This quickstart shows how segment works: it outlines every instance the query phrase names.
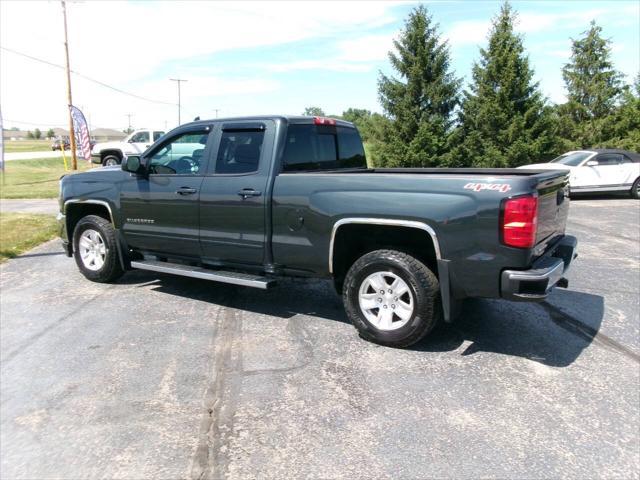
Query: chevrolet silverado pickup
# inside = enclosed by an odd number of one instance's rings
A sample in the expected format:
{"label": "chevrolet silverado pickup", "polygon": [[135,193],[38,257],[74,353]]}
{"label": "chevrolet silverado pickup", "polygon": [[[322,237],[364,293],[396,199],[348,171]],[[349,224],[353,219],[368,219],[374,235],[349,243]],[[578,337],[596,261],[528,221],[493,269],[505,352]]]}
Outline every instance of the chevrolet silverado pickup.
{"label": "chevrolet silverado pickup", "polygon": [[140,155],[124,157],[121,166],[99,168],[62,178],[60,185],[60,223],[64,249],[87,279],[98,282],[113,282],[129,269],[141,269],[265,289],[284,276],[330,278],[343,300],[347,315],[364,339],[390,346],[407,347],[427,335],[440,318],[450,322],[459,310],[460,301],[470,296],[525,301],[542,301],[554,286],[568,286],[565,273],[576,255],[577,239],[564,233],[569,206],[567,171],[555,170],[481,169],[392,169],[368,168],[360,135],[352,123],[322,117],[262,116],[192,122],[167,133]]}

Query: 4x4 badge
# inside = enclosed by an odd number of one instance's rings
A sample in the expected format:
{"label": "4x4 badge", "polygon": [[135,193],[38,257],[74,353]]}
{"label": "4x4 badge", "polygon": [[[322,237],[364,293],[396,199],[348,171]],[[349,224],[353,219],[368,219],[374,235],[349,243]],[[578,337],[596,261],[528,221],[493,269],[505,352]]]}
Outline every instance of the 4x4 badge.
{"label": "4x4 badge", "polygon": [[503,193],[507,192],[511,190],[511,186],[509,184],[501,183],[467,183],[464,187],[464,189],[474,190],[474,191],[478,192],[483,190],[498,191]]}

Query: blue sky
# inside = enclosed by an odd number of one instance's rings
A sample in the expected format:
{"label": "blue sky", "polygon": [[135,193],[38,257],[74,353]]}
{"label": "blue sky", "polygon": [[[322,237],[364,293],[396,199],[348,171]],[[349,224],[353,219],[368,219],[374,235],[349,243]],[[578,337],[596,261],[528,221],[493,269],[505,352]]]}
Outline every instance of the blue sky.
{"label": "blue sky", "polygon": [[[324,38],[320,37],[288,44],[254,49],[250,48],[218,53],[193,62],[219,65],[220,72],[231,77],[245,77],[257,73],[263,78],[276,82],[280,87],[271,94],[261,94],[245,99],[217,97],[213,102],[221,111],[230,114],[250,112],[254,103],[261,103],[260,110],[277,112],[281,105],[287,105],[288,113],[299,113],[305,105],[321,106],[328,113],[340,113],[350,106],[381,111],[377,97],[377,80],[379,71],[394,75],[393,71],[382,50],[383,54],[370,53],[371,61],[341,63],[335,60],[342,55],[340,42],[349,42],[354,32],[348,32],[338,37]],[[561,71],[570,54],[570,38],[579,38],[592,17],[604,28],[604,35],[612,40],[612,55],[616,66],[626,74],[628,82],[638,71],[640,51],[640,19],[628,14],[639,4],[634,2],[555,2],[529,1],[513,3],[519,14],[524,43],[542,90],[551,101],[562,102],[565,94]],[[443,37],[448,37],[451,47],[452,66],[458,76],[463,77],[466,85],[470,78],[471,66],[479,57],[479,47],[484,44],[486,25],[500,8],[501,2],[491,1],[439,2],[426,4],[439,26]],[[403,21],[414,6],[410,4],[393,7],[391,11],[395,20],[385,25],[357,32],[358,35],[395,37],[402,27]],[[302,59],[314,59],[314,65],[295,65]],[[282,71],[273,68],[273,64],[281,66]]]}
{"label": "blue sky", "polygon": [[[275,113],[298,114],[307,106],[320,106],[328,113],[340,113],[351,106],[380,112],[377,96],[378,72],[392,73],[386,55],[414,2],[353,2],[107,2],[69,3],[70,44],[73,68],[84,74],[138,95],[171,103],[176,101],[176,85],[167,79],[178,76],[188,80],[183,86],[183,121],[197,116],[214,117],[216,108],[221,116]],[[556,103],[565,99],[561,69],[570,56],[570,37],[578,38],[594,18],[603,28],[604,36],[611,39],[614,64],[631,81],[640,68],[640,1],[512,1],[519,14],[518,30],[524,37],[524,43],[543,93]],[[6,127],[14,125],[8,120],[48,124],[66,123],[64,72],[4,51],[0,52],[0,102]],[[32,2],[0,1],[0,45],[56,63],[63,63],[60,25],[50,20],[61,15],[58,2],[42,2],[37,10]],[[501,1],[463,1],[424,2],[451,46],[452,64],[457,75],[468,80],[471,65],[479,56],[479,47],[484,45],[491,18],[500,10]],[[133,126],[174,126],[178,118],[175,106],[142,101],[109,90],[74,76],[74,103],[84,108],[93,126],[125,128],[127,113],[133,113]],[[104,25],[116,24],[115,35],[104,35]]]}

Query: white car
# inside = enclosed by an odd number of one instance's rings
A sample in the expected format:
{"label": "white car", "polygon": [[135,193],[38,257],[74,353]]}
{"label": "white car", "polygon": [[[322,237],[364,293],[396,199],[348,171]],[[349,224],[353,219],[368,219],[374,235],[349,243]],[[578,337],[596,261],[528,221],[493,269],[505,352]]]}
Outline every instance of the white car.
{"label": "white car", "polygon": [[122,141],[117,141],[98,143],[93,146],[91,153],[92,162],[98,164],[105,166],[119,165],[125,155],[138,155],[144,152],[147,148],[161,137],[165,132],[161,130],[145,129],[140,129],[133,132]]}
{"label": "white car", "polygon": [[633,198],[640,198],[640,155],[631,151],[608,149],[594,149],[590,150],[571,151],[564,154],[547,163],[532,164],[518,167],[524,169],[564,169],[569,170],[570,191],[572,194],[581,193],[619,192],[628,191]]}

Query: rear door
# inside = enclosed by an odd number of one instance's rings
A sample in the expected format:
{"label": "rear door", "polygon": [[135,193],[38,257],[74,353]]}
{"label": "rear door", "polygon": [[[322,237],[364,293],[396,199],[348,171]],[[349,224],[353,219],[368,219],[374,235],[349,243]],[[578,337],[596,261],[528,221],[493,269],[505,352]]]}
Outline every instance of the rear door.
{"label": "rear door", "polygon": [[271,168],[275,133],[275,121],[241,121],[225,123],[217,133],[214,142],[216,146],[208,173],[204,178],[201,190],[200,203],[200,241],[204,260],[214,264],[225,263],[235,263],[249,265],[259,265],[263,263],[264,257],[266,220],[265,216],[266,204],[270,199],[266,190]]}

